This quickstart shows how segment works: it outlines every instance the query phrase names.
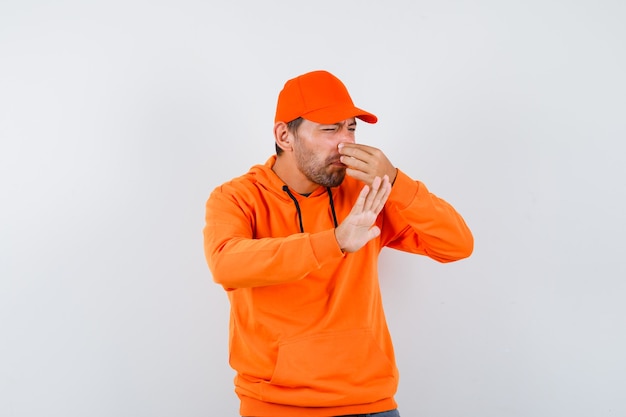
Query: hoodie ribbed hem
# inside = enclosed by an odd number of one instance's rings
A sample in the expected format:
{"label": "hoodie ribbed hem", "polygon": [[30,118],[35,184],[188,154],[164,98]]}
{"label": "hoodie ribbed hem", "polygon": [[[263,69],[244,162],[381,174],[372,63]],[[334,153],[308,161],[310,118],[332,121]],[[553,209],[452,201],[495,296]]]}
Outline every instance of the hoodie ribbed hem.
{"label": "hoodie ribbed hem", "polygon": [[245,417],[323,417],[347,415],[377,413],[392,410],[397,408],[397,404],[393,398],[390,398],[367,404],[354,405],[338,407],[297,407],[286,405],[265,402],[249,397],[240,394],[239,397],[241,401],[240,414]]}

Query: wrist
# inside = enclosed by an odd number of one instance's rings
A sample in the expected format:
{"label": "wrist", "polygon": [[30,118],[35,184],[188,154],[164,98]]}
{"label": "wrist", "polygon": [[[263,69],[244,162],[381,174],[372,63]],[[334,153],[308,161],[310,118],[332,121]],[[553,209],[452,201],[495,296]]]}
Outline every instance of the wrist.
{"label": "wrist", "polygon": [[339,228],[340,226],[334,229],[334,231],[335,240],[336,240],[338,246],[342,253],[344,253],[346,252],[341,242],[340,233]]}
{"label": "wrist", "polygon": [[398,171],[398,169],[397,168],[393,168],[392,175],[393,176],[389,176],[389,181],[391,185],[392,186],[393,186],[397,177]]}

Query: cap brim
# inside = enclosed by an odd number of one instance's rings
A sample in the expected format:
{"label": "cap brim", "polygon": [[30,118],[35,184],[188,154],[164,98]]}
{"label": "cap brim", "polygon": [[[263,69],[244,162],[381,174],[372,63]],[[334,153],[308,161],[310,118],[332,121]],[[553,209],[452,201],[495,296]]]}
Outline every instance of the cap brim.
{"label": "cap brim", "polygon": [[332,106],[302,114],[302,117],[313,122],[323,124],[333,124],[349,118],[355,117],[367,123],[373,124],[377,122],[378,118],[374,114],[353,106],[345,107]]}

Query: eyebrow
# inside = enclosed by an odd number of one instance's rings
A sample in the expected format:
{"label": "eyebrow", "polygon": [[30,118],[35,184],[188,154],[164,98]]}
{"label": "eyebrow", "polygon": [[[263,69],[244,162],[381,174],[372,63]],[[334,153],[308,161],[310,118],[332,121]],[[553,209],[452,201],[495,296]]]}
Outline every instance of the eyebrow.
{"label": "eyebrow", "polygon": [[[345,125],[344,124],[344,122],[339,122],[337,123],[323,124],[320,126],[337,126],[337,127]],[[355,119],[354,121],[347,124],[348,127],[355,126],[357,125],[357,123]]]}

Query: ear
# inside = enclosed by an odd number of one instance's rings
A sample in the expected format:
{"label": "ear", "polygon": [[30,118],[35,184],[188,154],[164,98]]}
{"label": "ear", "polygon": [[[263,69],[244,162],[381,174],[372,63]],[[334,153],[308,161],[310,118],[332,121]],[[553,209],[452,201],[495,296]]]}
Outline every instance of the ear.
{"label": "ear", "polygon": [[277,146],[283,150],[288,152],[293,149],[293,137],[288,128],[286,123],[280,121],[275,123],[274,128],[274,133],[275,139]]}

